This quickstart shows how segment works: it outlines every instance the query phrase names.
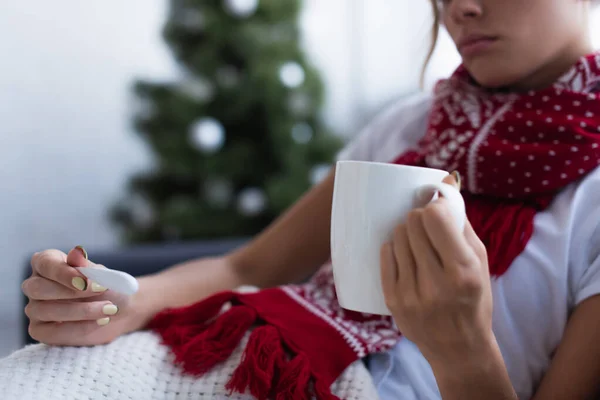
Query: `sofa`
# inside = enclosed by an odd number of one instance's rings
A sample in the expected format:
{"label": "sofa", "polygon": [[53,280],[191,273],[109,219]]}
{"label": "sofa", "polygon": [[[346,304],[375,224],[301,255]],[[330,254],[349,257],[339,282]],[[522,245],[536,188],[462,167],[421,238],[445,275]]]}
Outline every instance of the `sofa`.
{"label": "sofa", "polygon": [[[113,269],[124,271],[134,276],[139,276],[154,273],[173,265],[190,259],[220,255],[230,251],[244,244],[248,240],[241,238],[205,241],[196,241],[180,243],[165,243],[145,245],[139,245],[106,251],[100,250],[96,251],[92,248],[87,248],[90,260]],[[28,318],[22,313],[22,345],[37,343],[28,333]],[[31,275],[31,267],[28,259],[23,272],[23,280]],[[23,296],[23,308],[28,300]]]}

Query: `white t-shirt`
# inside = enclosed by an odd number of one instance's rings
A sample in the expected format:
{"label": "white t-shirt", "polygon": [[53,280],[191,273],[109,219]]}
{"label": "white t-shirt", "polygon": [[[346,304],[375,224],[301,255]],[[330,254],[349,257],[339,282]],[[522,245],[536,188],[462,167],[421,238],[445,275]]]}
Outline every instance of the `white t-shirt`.
{"label": "white t-shirt", "polygon": [[[523,252],[513,263],[507,272],[493,280],[492,286],[494,303],[493,328],[513,385],[520,399],[530,399],[550,364],[552,355],[560,341],[569,316],[575,306],[587,298],[600,293],[600,189],[600,167],[578,182],[570,185],[561,192],[546,211],[538,213],[534,220],[534,233]],[[367,161],[390,162],[409,147],[413,147],[425,132],[432,99],[427,95],[420,95],[395,104],[379,116],[351,143],[338,155],[338,159]],[[431,367],[414,344],[404,338],[388,353],[372,356],[370,369],[382,400],[441,399]]]}

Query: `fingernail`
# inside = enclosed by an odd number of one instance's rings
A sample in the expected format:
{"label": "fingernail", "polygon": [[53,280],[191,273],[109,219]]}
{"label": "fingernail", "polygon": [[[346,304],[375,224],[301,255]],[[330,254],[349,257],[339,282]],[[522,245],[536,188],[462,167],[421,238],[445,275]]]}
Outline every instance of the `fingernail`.
{"label": "fingernail", "polygon": [[457,184],[458,191],[459,190],[461,190],[461,176],[459,172],[455,170],[450,174],[454,177]]}
{"label": "fingernail", "polygon": [[106,318],[101,318],[96,321],[99,326],[103,326],[107,325],[110,321],[110,318],[108,317],[104,317]]}
{"label": "fingernail", "polygon": [[92,282],[91,287],[92,292],[103,292],[107,290],[108,289],[94,282]]}
{"label": "fingernail", "polygon": [[113,315],[117,314],[118,310],[118,308],[116,305],[112,304],[108,304],[103,306],[103,314],[106,315]]}
{"label": "fingernail", "polygon": [[72,278],[72,285],[77,289],[81,291],[85,291],[87,287],[87,283],[83,278],[79,277],[76,277]]}
{"label": "fingernail", "polygon": [[88,260],[88,254],[86,250],[80,245],[76,246],[75,249],[77,249],[81,251],[85,259]]}

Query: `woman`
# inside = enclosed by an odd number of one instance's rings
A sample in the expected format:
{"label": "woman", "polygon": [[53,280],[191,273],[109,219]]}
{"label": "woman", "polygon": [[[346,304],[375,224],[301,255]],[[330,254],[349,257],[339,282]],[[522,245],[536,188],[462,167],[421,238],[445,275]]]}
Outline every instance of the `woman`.
{"label": "woman", "polygon": [[[201,332],[213,332],[221,343],[235,336],[247,347],[242,365],[262,349],[249,343],[267,343],[266,334],[280,335],[291,357],[272,360],[265,380],[258,372],[246,377],[232,366],[221,385],[279,398],[305,398],[307,392],[298,381],[313,378],[314,396],[330,399],[324,375],[337,380],[332,390],[344,399],[352,395],[340,388],[341,370],[361,369],[354,359],[365,358],[380,399],[585,399],[597,396],[600,386],[600,346],[595,339],[600,322],[600,215],[599,171],[600,115],[600,54],[594,53],[588,36],[590,0],[432,0],[435,13],[456,44],[464,64],[451,78],[439,84],[434,95],[397,105],[384,113],[340,155],[340,159],[356,159],[422,165],[461,172],[470,223],[459,233],[448,214],[443,198],[412,212],[381,251],[382,280],[387,303],[400,332],[390,333],[390,321],[345,315],[336,304],[320,305],[303,296],[308,309],[337,313],[336,323],[356,329],[379,324],[364,340],[367,351],[355,353],[344,352],[343,344],[324,328],[317,334],[299,324],[296,332],[282,332],[283,317],[266,318],[270,306],[251,302],[277,292],[266,290],[251,297],[227,291],[242,286],[271,288],[307,278],[328,261],[333,175],[305,195],[282,217],[244,248],[219,258],[190,261],[159,274],[140,278],[141,292],[127,300],[86,281],[71,266],[85,265],[87,257],[83,248],[75,248],[67,255],[53,249],[37,253],[32,257],[33,274],[22,286],[30,301],[25,311],[31,320],[30,333],[37,340],[52,345],[85,346],[107,344],[93,349],[110,348],[150,323],[188,371],[206,373],[233,359],[240,364],[241,350],[233,351],[237,340],[222,352],[202,353],[201,346],[214,345]],[[243,337],[244,329],[235,329],[233,310],[243,316],[255,311],[257,321],[279,330],[263,330],[262,338]],[[312,351],[302,343],[303,337],[331,338],[332,354],[317,361],[299,359]],[[2,382],[12,377],[7,368],[51,353],[57,349],[37,348],[16,353],[4,362]],[[327,264],[308,287],[320,294],[332,288]],[[149,340],[147,352],[163,358],[166,349]],[[294,383],[272,383],[294,367]],[[384,331],[393,343],[376,340]],[[231,300],[235,306],[229,312],[221,306]],[[18,392],[14,382],[0,384]],[[172,371],[169,380],[179,382],[179,375]],[[304,294],[303,287],[283,290]],[[69,350],[75,357],[88,349]],[[345,339],[358,340],[359,335],[346,334]],[[159,314],[167,309],[191,306]]]}

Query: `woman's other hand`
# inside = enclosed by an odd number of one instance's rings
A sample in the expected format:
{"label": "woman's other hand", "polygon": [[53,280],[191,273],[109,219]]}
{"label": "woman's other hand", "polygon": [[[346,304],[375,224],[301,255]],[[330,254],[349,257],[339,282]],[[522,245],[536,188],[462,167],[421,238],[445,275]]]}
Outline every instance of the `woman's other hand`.
{"label": "woman's other hand", "polygon": [[104,267],[87,260],[87,254],[83,248],[77,246],[67,254],[57,250],[47,250],[34,254],[31,260],[32,275],[22,283],[23,293],[30,299],[24,310],[30,321],[29,328],[30,336],[39,342],[51,345],[85,346],[108,343],[123,334],[139,328],[132,305],[135,299],[106,289],[91,281],[77,271],[76,266]]}

